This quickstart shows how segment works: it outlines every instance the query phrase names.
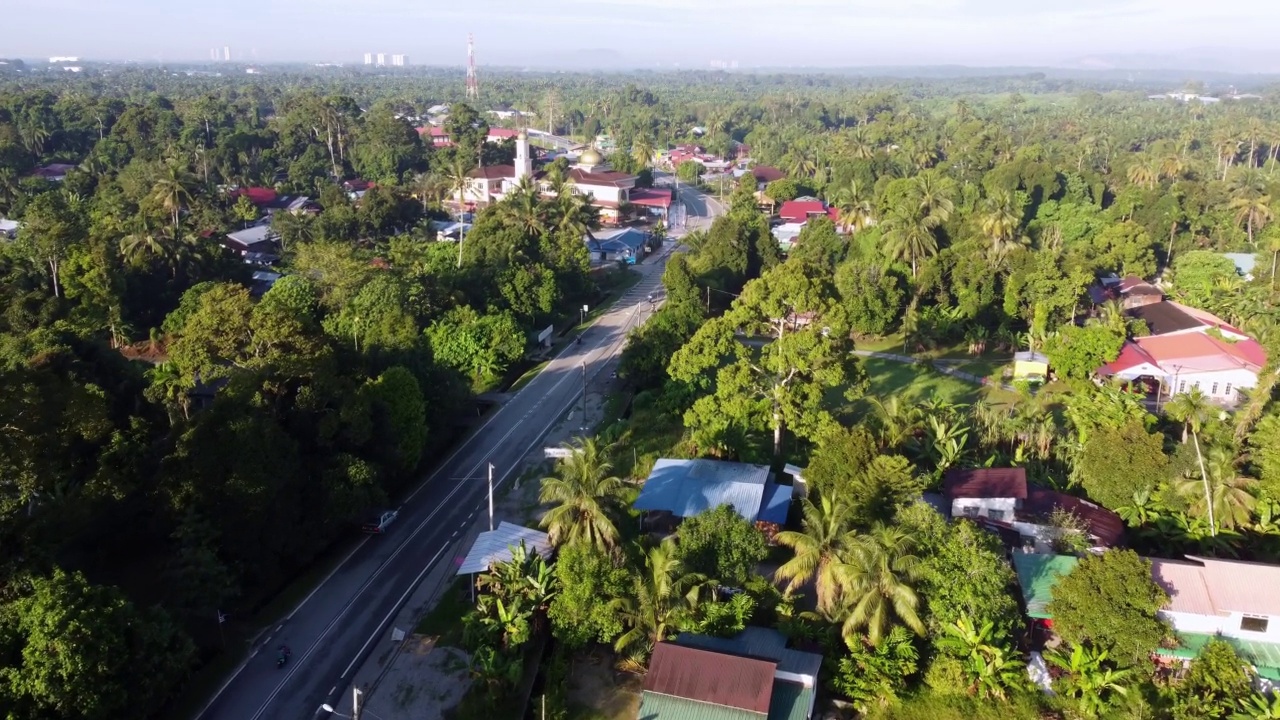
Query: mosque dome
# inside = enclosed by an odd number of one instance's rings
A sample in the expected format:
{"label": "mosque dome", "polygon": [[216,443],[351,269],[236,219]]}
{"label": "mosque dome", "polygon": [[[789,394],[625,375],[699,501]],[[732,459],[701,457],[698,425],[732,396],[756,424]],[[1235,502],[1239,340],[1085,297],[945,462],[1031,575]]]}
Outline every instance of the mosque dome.
{"label": "mosque dome", "polygon": [[593,148],[587,148],[579,157],[577,162],[581,165],[594,166],[599,165],[603,163],[603,158],[599,152]]}

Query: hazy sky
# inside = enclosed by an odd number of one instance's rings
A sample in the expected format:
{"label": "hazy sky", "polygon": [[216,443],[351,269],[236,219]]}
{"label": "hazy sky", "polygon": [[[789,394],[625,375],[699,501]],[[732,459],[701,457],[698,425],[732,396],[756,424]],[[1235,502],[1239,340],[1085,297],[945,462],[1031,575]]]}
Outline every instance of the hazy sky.
{"label": "hazy sky", "polygon": [[476,35],[478,64],[531,64],[571,57],[588,62],[592,50],[609,49],[638,64],[678,63],[686,67],[705,67],[710,59],[737,60],[743,65],[1032,64],[1052,64],[1098,53],[1166,53],[1208,47],[1270,52],[1267,38],[1280,23],[1280,2],[1273,0],[733,0],[205,0],[0,0],[0,56],[43,57],[56,54],[108,59],[203,59],[212,47],[231,46],[234,60],[360,61],[363,52],[408,53],[413,64],[462,64],[468,31]]}

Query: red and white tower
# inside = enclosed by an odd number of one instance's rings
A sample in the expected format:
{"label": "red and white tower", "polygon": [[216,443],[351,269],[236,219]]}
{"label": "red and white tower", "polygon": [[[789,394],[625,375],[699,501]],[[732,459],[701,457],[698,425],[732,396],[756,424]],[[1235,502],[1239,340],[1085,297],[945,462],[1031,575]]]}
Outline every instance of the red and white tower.
{"label": "red and white tower", "polygon": [[474,101],[479,99],[479,91],[478,78],[476,70],[474,52],[474,42],[473,35],[469,34],[468,38],[467,51],[468,61],[466,73],[466,99]]}

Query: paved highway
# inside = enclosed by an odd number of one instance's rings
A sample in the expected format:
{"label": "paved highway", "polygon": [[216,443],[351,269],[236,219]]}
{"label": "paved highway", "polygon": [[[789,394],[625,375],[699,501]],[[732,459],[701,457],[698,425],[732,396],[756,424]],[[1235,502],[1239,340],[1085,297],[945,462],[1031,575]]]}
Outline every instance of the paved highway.
{"label": "paved highway", "polygon": [[[419,489],[403,501],[398,518],[385,535],[362,539],[340,565],[273,630],[200,713],[196,720],[311,720],[318,706],[348,688],[351,676],[422,579],[436,566],[453,536],[464,532],[476,510],[485,504],[486,472],[491,462],[498,487],[516,474],[522,457],[538,446],[553,423],[576,403],[583,388],[583,365],[589,380],[608,368],[620,353],[628,330],[649,317],[645,295],[659,286],[663,263],[653,261],[637,266],[644,278],[588,329],[581,345],[570,345],[523,389],[514,395],[441,464]],[[712,215],[723,211],[715,200],[683,186],[678,194],[688,207],[688,226],[672,231],[673,238],[705,225]],[[276,646],[289,644],[293,656],[283,669],[276,668]]]}

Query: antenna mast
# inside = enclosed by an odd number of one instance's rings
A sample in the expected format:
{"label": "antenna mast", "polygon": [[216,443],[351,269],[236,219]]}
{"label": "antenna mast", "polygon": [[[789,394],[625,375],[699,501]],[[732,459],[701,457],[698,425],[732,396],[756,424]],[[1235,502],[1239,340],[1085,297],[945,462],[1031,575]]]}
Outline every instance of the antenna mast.
{"label": "antenna mast", "polygon": [[475,63],[474,52],[474,40],[472,34],[468,34],[467,53],[468,62],[466,73],[466,98],[473,101],[478,100],[479,94],[478,80]]}

